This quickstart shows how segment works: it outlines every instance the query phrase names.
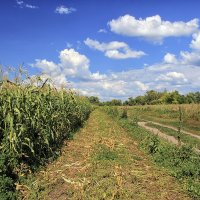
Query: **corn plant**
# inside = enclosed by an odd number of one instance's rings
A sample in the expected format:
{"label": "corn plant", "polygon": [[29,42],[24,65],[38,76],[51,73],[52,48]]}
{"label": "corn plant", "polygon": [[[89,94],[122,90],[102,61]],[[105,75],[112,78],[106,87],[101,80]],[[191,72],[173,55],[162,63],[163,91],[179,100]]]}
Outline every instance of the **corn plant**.
{"label": "corn plant", "polygon": [[[22,75],[18,78],[14,78],[14,81],[9,81],[7,77],[0,80],[0,177],[6,177],[10,178],[15,181],[19,175],[27,170],[27,166],[31,170],[40,165],[45,163],[50,158],[57,156],[64,139],[68,138],[72,132],[82,125],[84,121],[88,118],[91,109],[89,101],[85,98],[80,96],[69,90],[63,89],[57,89],[46,81],[41,84],[36,84],[31,81],[24,80]],[[0,199],[2,194],[6,192],[0,189]],[[42,81],[39,78],[37,80]],[[20,166],[26,166],[24,168]],[[2,180],[7,180],[6,178]]]}

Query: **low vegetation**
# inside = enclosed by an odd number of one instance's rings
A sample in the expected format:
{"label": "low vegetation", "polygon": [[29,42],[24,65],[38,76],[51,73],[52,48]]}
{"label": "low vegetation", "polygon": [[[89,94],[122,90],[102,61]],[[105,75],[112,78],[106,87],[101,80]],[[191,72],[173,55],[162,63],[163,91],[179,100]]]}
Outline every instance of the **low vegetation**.
{"label": "low vegetation", "polygon": [[138,127],[133,118],[129,116],[128,119],[121,118],[120,114],[121,110],[114,107],[104,107],[103,110],[116,119],[117,119],[119,124],[128,131],[133,138],[139,142],[141,148],[149,154],[151,155],[155,163],[160,166],[165,168],[168,172],[179,180],[183,183],[183,187],[189,192],[193,199],[200,199],[200,159],[199,155],[192,150],[192,146],[188,145],[176,146],[168,143],[160,139],[156,136],[154,136],[150,133],[142,128]]}
{"label": "low vegetation", "polygon": [[173,136],[176,138],[180,137],[181,141],[186,144],[190,145],[195,148],[200,149],[200,139],[196,138],[186,134],[182,133],[179,135],[178,131],[176,131],[167,127],[164,127],[150,122],[145,125],[155,128],[168,135]]}
{"label": "low vegetation", "polygon": [[128,107],[128,114],[133,118],[136,114],[140,120],[154,121],[157,122],[164,124],[173,126],[177,128],[177,130],[180,125],[180,113],[179,109],[181,106],[182,123],[181,128],[184,130],[189,131],[195,134],[199,135],[200,133],[200,104],[184,104],[180,106],[175,104],[176,105],[152,105],[138,106],[134,106]]}
{"label": "low vegetation", "polygon": [[147,199],[150,200],[190,200],[189,195],[181,187],[174,177],[170,176],[160,167],[156,167],[145,153],[138,149],[137,142],[121,127],[116,119],[107,115],[99,109],[95,109],[91,114],[87,122],[84,127],[80,129],[78,133],[74,135],[73,140],[67,142],[63,147],[61,156],[54,162],[49,165],[45,170],[38,173],[35,180],[28,186],[30,189],[26,199],[31,200],[44,200],[67,199],[82,199],[84,200],[93,199],[134,200],[132,199],[141,200]]}

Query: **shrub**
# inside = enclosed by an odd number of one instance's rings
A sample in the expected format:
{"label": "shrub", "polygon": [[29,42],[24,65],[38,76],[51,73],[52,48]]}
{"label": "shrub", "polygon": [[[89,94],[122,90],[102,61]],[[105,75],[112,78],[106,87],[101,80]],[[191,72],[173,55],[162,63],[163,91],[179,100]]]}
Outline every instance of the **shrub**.
{"label": "shrub", "polygon": [[123,109],[123,110],[120,116],[122,119],[127,119],[128,118],[127,109]]}

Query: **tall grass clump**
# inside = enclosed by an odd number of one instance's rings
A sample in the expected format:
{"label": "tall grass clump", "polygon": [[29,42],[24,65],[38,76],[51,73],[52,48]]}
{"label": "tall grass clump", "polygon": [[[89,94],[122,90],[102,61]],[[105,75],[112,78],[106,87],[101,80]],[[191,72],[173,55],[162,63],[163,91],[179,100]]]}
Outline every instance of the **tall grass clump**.
{"label": "tall grass clump", "polygon": [[62,89],[57,89],[50,84],[47,80],[42,82],[40,78],[37,78],[37,84],[30,79],[25,79],[21,80],[15,77],[14,81],[9,81],[7,77],[2,76],[0,84],[0,199],[16,199],[15,186],[19,178],[33,171],[51,159],[59,155],[61,145],[63,144],[64,139],[69,138],[70,134],[80,127],[88,117],[90,112],[90,103],[86,98],[79,96],[70,90]]}

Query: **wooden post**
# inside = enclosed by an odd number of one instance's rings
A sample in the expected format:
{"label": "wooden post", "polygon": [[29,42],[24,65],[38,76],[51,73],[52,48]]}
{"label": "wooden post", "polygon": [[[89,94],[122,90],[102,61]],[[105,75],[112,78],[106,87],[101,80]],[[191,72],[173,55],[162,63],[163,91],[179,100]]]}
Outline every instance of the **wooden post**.
{"label": "wooden post", "polygon": [[181,132],[182,128],[183,116],[181,115],[183,115],[181,106],[179,104],[179,120],[178,133],[178,139],[177,137],[178,141],[178,144],[180,147],[181,143]]}

